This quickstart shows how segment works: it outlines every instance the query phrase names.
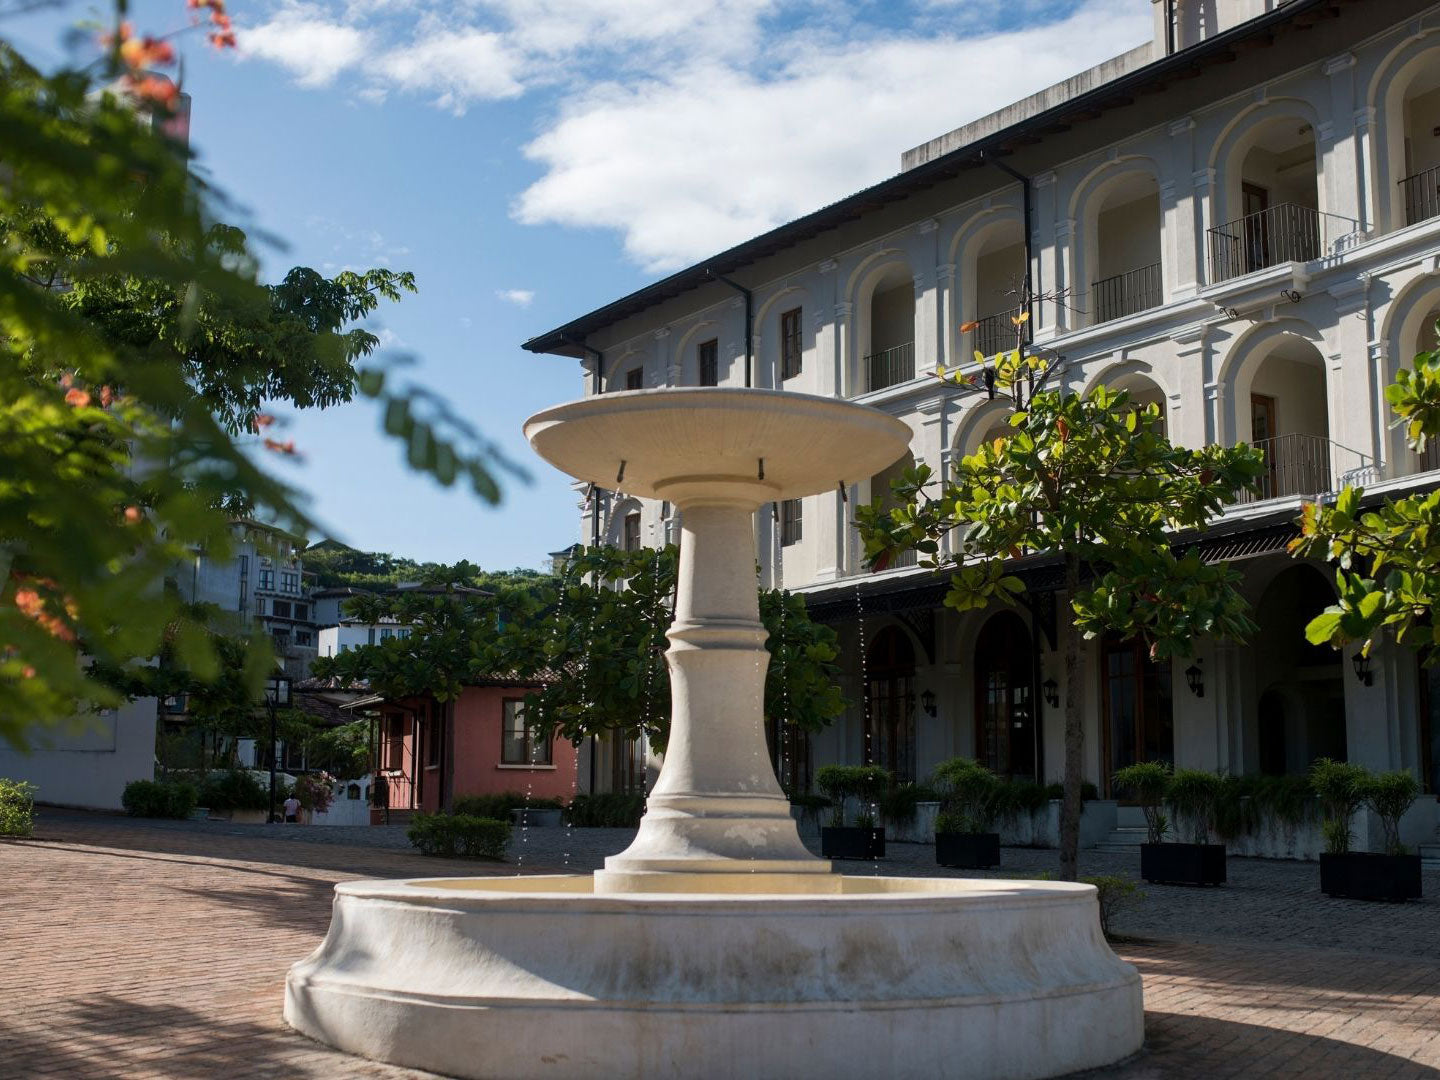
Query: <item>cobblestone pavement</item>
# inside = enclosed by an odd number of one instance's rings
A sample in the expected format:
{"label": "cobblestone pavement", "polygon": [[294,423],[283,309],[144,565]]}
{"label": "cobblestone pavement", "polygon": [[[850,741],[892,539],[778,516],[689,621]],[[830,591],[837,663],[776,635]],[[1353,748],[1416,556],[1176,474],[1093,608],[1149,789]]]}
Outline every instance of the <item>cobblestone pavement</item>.
{"label": "cobblestone pavement", "polygon": [[[402,830],[143,822],[103,815],[42,811],[33,840],[0,842],[0,901],[7,916],[0,951],[8,1007],[0,1016],[0,1076],[125,1080],[132,1077],[420,1078],[422,1074],[341,1056],[288,1031],[279,1016],[284,972],[316,945],[327,928],[332,884],[352,877],[533,872],[590,870],[629,841],[629,830],[532,829],[516,835],[511,865],[438,863],[407,852]],[[1234,858],[1227,888],[1204,890],[1146,887],[1147,898],[1118,920],[1127,939],[1116,950],[1145,976],[1148,1046],[1138,1059],[1091,1076],[1131,1080],[1171,1077],[1440,1078],[1440,875],[1427,873],[1425,902],[1398,906],[1326,900],[1318,895],[1316,866]],[[924,846],[895,844],[882,864],[844,864],[849,873],[939,874]],[[1030,874],[1054,868],[1054,852],[1005,849],[1006,872]],[[1081,861],[1084,874],[1132,872],[1138,855],[1090,854]]]}

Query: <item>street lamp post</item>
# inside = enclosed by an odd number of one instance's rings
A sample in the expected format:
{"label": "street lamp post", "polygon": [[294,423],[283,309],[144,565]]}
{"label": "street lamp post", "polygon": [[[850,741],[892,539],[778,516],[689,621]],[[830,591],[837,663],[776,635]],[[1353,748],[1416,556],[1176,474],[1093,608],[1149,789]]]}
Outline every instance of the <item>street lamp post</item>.
{"label": "street lamp post", "polygon": [[291,701],[291,678],[282,672],[277,672],[267,680],[265,691],[265,701],[270,720],[269,745],[270,767],[269,772],[269,806],[266,823],[275,823],[276,776],[277,714],[280,708],[289,706]]}

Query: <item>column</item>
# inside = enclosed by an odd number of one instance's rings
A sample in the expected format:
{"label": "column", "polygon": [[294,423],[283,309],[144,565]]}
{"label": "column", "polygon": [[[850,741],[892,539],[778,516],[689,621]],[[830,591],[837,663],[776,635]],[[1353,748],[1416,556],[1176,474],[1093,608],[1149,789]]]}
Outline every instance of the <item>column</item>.
{"label": "column", "polygon": [[650,385],[672,387],[680,385],[680,366],[678,358],[670,356],[670,339],[671,331],[667,326],[653,331],[656,362]]}
{"label": "column", "polygon": [[1324,187],[1324,210],[1343,219],[1322,225],[1322,238],[1333,251],[1336,241],[1358,242],[1362,226],[1364,194],[1360,185],[1362,170],[1353,124],[1356,105],[1354,81],[1355,55],[1343,53],[1327,61],[1321,68],[1329,80],[1329,103],[1322,103],[1321,114],[1325,119],[1318,125],[1316,134]]}
{"label": "column", "polygon": [[1197,194],[1194,184],[1194,118],[1186,117],[1169,125],[1172,171],[1160,184],[1167,255],[1165,277],[1167,299],[1172,300],[1193,296],[1205,281],[1202,260],[1204,228],[1197,201]]}
{"label": "column", "polygon": [[[1031,241],[1034,264],[1032,268],[1033,288],[1038,295],[1062,289],[1065,280],[1062,243],[1057,230],[1059,217],[1057,176],[1052,170],[1032,177],[1032,202],[1033,232]],[[1062,317],[1064,305],[1057,301],[1035,304],[1033,336],[1037,341],[1063,332],[1064,324]]]}

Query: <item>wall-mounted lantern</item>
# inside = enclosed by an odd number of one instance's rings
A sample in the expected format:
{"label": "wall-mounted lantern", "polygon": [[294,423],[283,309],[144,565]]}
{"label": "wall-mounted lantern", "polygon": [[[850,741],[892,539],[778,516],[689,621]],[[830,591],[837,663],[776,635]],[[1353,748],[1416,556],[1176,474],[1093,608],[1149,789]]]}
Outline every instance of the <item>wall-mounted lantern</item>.
{"label": "wall-mounted lantern", "polygon": [[1356,653],[1352,659],[1354,670],[1357,678],[1364,686],[1369,687],[1373,685],[1373,676],[1370,657],[1362,651]]}
{"label": "wall-mounted lantern", "polygon": [[937,713],[936,696],[932,690],[927,689],[922,693],[921,698],[922,707],[925,713],[931,717],[935,717]]}
{"label": "wall-mounted lantern", "polygon": [[1203,671],[1199,665],[1199,659],[1185,670],[1185,674],[1189,688],[1197,698],[1204,698],[1204,680]]}
{"label": "wall-mounted lantern", "polygon": [[1059,705],[1058,684],[1055,679],[1049,678],[1043,682],[1042,687],[1046,704],[1053,708]]}

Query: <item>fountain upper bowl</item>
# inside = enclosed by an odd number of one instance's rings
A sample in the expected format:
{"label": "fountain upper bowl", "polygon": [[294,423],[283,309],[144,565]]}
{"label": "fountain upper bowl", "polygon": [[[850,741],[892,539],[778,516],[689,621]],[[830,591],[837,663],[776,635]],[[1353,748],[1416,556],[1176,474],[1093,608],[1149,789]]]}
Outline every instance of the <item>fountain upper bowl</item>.
{"label": "fountain upper bowl", "polygon": [[724,489],[758,503],[815,494],[870,477],[897,461],[908,448],[912,432],[905,423],[874,408],[839,399],[764,389],[690,387],[609,393],[546,409],[527,420],[523,429],[534,450],[545,460],[575,478],[638,496],[679,501]]}

